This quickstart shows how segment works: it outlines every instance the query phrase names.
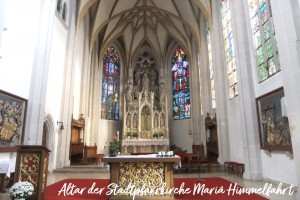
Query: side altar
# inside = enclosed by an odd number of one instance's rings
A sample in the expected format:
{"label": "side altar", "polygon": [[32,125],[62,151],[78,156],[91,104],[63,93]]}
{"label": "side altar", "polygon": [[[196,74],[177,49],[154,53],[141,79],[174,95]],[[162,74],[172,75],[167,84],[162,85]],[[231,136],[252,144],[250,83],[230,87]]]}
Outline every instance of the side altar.
{"label": "side altar", "polygon": [[147,52],[145,52],[138,57],[134,66],[129,69],[129,77],[127,85],[127,89],[124,96],[124,113],[122,143],[122,152],[127,153],[141,153],[150,152],[167,151],[169,146],[169,135],[167,119],[166,104],[166,95],[161,71],[153,57]]}
{"label": "side altar", "polygon": [[[170,189],[174,188],[173,177],[173,165],[180,162],[180,156],[164,157],[158,157],[152,154],[153,155],[139,155],[135,156],[129,155],[120,155],[116,157],[104,157],[103,160],[104,162],[108,162],[110,166],[110,183],[116,186],[119,192],[117,194],[111,193],[109,199],[112,200],[120,200],[133,199],[133,195],[134,190],[139,191],[136,195],[135,199],[154,200],[174,200],[174,195]],[[111,185],[111,189],[115,188]]]}

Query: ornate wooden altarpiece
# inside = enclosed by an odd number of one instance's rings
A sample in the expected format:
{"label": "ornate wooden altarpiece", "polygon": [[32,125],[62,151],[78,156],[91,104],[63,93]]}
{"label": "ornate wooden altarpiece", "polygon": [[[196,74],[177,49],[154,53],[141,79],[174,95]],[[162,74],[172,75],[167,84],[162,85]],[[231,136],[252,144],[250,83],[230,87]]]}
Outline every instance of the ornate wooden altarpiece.
{"label": "ornate wooden altarpiece", "polygon": [[28,181],[32,183],[34,187],[34,191],[32,196],[26,199],[29,200],[44,200],[44,192],[46,187],[47,181],[48,165],[48,161],[50,150],[44,146],[40,145],[18,145],[17,148],[17,155],[15,175],[15,182],[22,181]]}

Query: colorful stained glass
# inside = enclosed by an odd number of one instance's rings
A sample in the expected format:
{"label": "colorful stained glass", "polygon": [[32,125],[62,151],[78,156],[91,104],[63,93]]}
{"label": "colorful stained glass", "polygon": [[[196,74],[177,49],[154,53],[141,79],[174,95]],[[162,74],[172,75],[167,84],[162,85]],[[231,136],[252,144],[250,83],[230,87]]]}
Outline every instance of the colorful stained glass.
{"label": "colorful stained glass", "polygon": [[258,8],[256,7],[259,6],[255,3],[250,2],[249,5],[250,18],[254,17],[255,14],[256,16]]}
{"label": "colorful stained glass", "polygon": [[261,8],[265,2],[265,0],[258,0],[260,1],[255,1],[259,3],[259,8]]}
{"label": "colorful stained glass", "polygon": [[254,43],[255,48],[259,48],[257,47],[261,46],[261,44],[262,44],[260,31],[257,31],[254,35],[253,37]]}
{"label": "colorful stained glass", "polygon": [[277,52],[276,57],[277,55],[277,69],[280,70],[281,68],[280,61],[280,59]]}
{"label": "colorful stained glass", "polygon": [[265,45],[267,54],[267,58],[269,58],[273,56],[273,50],[271,40],[270,38],[269,40],[265,42]]}
{"label": "colorful stained glass", "polygon": [[173,119],[187,119],[191,117],[190,104],[190,98],[189,77],[189,64],[187,56],[184,51],[182,47],[178,47],[175,51],[174,56],[172,62],[172,79],[173,85],[172,83],[173,95]]}
{"label": "colorful stained glass", "polygon": [[[249,10],[249,14],[251,22],[251,26],[253,34],[253,42],[256,49],[257,58],[259,67],[259,72],[260,82],[266,79],[280,70],[280,65],[277,45],[275,32],[274,25],[272,19],[272,12],[271,7],[270,0],[248,0]],[[259,13],[259,18],[255,18],[253,13]]]}
{"label": "colorful stained glass", "polygon": [[260,24],[259,23],[258,14],[256,14],[251,20],[252,33],[254,33],[259,30]]}
{"label": "colorful stained glass", "polygon": [[118,121],[119,119],[119,93],[120,65],[119,55],[117,51],[112,47],[111,47],[106,50],[103,60],[103,65],[102,86],[102,97],[101,114],[101,118],[103,119],[114,120]]}
{"label": "colorful stained glass", "polygon": [[259,65],[260,64],[264,62],[263,49],[261,46],[258,50],[257,48],[256,54],[257,52],[258,60]]}
{"label": "colorful stained glass", "polygon": [[276,73],[277,70],[276,69],[275,62],[274,64],[274,60],[275,59],[271,58],[267,61],[268,65],[268,69],[269,73],[270,76]]}
{"label": "colorful stained glass", "polygon": [[268,72],[264,63],[263,64],[259,66],[259,68],[260,80],[264,80],[268,78]]}
{"label": "colorful stained glass", "polygon": [[[230,5],[228,0],[222,0],[221,3],[222,23],[223,30],[224,44],[226,61],[227,75],[228,82],[229,86],[229,98],[231,99],[238,95],[237,86],[237,77],[235,57],[235,53],[233,35],[231,20],[231,16]],[[253,25],[253,29],[255,29],[255,22]]]}
{"label": "colorful stained glass", "polygon": [[260,19],[262,24],[264,24],[267,20],[268,19],[267,12],[267,7],[265,3],[264,3],[260,9],[259,13],[260,11]]}
{"label": "colorful stained glass", "polygon": [[264,38],[265,40],[269,39],[271,35],[270,32],[270,28],[268,23],[267,23],[263,25],[263,32]]}

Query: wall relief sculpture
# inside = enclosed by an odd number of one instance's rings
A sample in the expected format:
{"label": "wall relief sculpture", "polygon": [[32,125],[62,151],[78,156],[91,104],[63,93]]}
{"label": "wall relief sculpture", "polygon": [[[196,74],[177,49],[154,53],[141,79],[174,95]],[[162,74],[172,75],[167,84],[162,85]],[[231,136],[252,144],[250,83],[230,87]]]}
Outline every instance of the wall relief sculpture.
{"label": "wall relief sculpture", "polygon": [[27,103],[27,100],[23,98],[17,96],[4,91],[0,90],[0,152],[5,149],[8,151],[16,151],[15,146],[22,144],[23,140],[23,136],[25,128],[25,123]]}
{"label": "wall relief sculpture", "polygon": [[267,94],[261,97],[257,98],[258,117],[260,129],[260,136],[261,148],[270,151],[274,150],[291,151],[292,153],[292,148],[290,132],[287,113],[286,113],[284,97],[284,92],[283,87],[277,90]]}

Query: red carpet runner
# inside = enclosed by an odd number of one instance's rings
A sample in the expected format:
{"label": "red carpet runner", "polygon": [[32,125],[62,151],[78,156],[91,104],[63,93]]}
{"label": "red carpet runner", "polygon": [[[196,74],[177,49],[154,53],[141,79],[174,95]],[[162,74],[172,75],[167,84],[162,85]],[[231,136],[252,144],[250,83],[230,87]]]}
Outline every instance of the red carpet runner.
{"label": "red carpet runner", "polygon": [[[175,200],[182,200],[186,199],[193,200],[268,200],[260,195],[254,194],[249,194],[245,193],[240,194],[241,188],[234,183],[228,181],[222,178],[204,178],[205,182],[199,181],[195,181],[195,178],[174,178],[174,188],[182,189],[181,191],[190,189],[190,194],[175,194]],[[45,200],[85,200],[83,199],[92,200],[106,200],[107,198],[106,193],[109,191],[107,187],[109,183],[109,179],[66,179],[57,183],[47,186],[45,193]],[[138,199],[137,197],[134,199]]]}

